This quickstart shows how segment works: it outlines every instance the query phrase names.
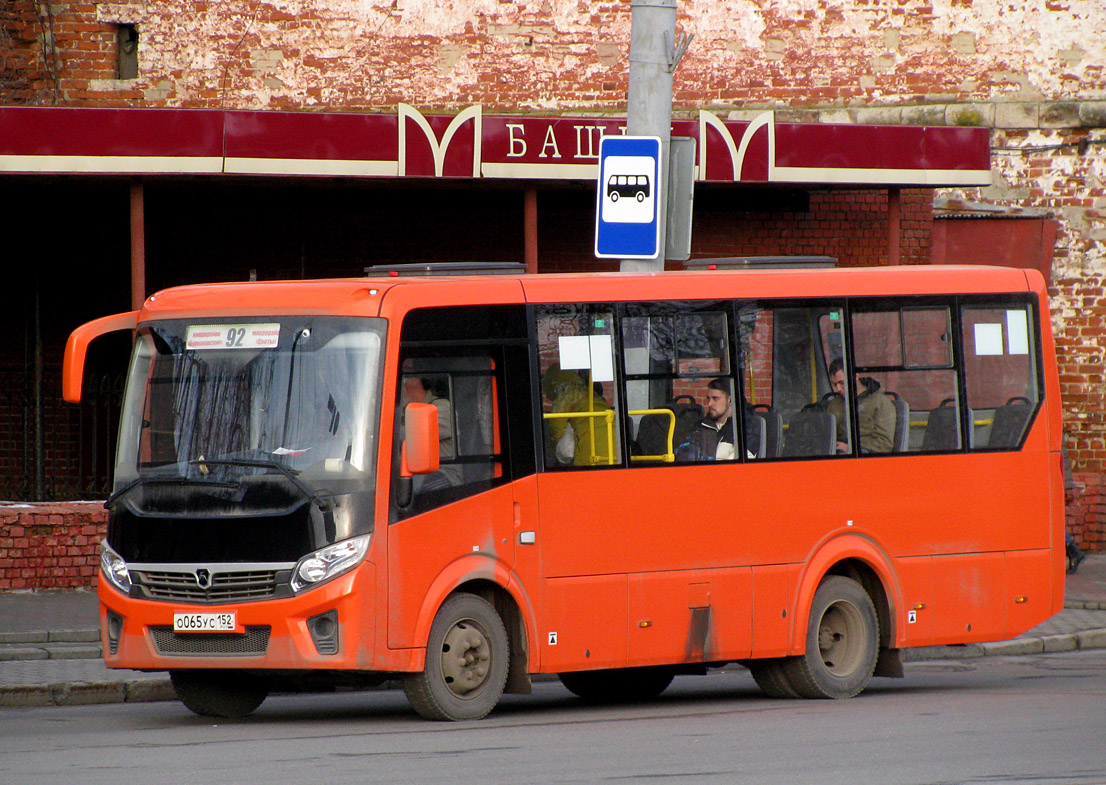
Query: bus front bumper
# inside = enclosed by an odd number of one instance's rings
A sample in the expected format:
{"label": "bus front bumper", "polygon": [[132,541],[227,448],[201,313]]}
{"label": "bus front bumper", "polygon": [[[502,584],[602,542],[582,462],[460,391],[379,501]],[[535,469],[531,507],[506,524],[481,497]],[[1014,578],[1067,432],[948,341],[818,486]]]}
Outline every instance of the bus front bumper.
{"label": "bus front bumper", "polygon": [[[352,571],[291,598],[208,605],[137,599],[123,595],[102,578],[99,582],[100,627],[104,661],[108,667],[147,670],[200,668],[280,670],[380,670],[374,651],[376,634],[375,623],[376,568],[367,560]],[[181,621],[195,627],[195,631],[174,632],[174,616],[188,614]]]}

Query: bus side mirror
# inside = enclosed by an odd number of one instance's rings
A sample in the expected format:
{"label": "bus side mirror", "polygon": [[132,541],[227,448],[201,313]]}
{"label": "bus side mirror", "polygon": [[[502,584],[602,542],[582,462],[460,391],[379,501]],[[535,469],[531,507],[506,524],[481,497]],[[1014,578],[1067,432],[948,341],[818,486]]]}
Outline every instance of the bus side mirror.
{"label": "bus side mirror", "polygon": [[135,330],[137,324],[138,310],[100,318],[79,327],[71,333],[65,347],[63,371],[63,400],[74,403],[79,403],[81,399],[84,366],[88,345],[96,338],[107,333],[122,330]]}
{"label": "bus side mirror", "polygon": [[440,460],[440,449],[438,427],[438,410],[433,404],[419,403],[409,403],[404,412],[405,437],[402,453],[403,457],[402,476],[408,476],[418,474],[428,474],[438,471]]}

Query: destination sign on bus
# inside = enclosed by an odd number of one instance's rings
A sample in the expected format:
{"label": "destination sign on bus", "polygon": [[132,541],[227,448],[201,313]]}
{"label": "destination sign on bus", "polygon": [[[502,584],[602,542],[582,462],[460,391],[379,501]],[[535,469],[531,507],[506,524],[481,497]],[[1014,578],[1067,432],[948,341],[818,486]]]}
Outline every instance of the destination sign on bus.
{"label": "destination sign on bus", "polygon": [[254,349],[273,348],[278,345],[280,328],[279,323],[263,323],[259,324],[222,324],[192,325],[188,327],[186,335],[186,350]]}

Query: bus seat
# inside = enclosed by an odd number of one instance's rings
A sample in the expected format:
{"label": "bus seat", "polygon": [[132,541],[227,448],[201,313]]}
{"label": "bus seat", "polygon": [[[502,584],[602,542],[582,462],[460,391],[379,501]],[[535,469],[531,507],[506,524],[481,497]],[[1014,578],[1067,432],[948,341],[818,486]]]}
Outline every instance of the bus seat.
{"label": "bus seat", "polygon": [[767,420],[758,413],[747,414],[745,423],[747,448],[758,459],[766,458],[767,429]]}
{"label": "bus seat", "polygon": [[959,449],[960,445],[959,432],[959,424],[955,399],[947,398],[937,407],[931,410],[926,426],[921,447],[922,451],[950,451]]}
{"label": "bus seat", "polygon": [[786,436],[783,443],[782,456],[787,457],[805,456],[834,455],[836,451],[836,417],[816,404],[810,404],[790,418]]}
{"label": "bus seat", "polygon": [[994,413],[988,446],[994,448],[1009,448],[1016,447],[1020,442],[1033,410],[1033,404],[1028,398],[1017,396],[1008,400],[1006,404],[997,408]]}
{"label": "bus seat", "polygon": [[774,458],[780,456],[780,450],[783,440],[783,419],[779,412],[764,404],[754,405],[754,414],[765,421],[765,430],[762,453],[761,457]]}
{"label": "bus seat", "polygon": [[892,452],[906,452],[909,448],[909,426],[910,414],[909,405],[895,392],[888,391],[886,394],[891,398],[895,406],[896,414],[896,424],[894,434]]}
{"label": "bus seat", "polygon": [[[667,450],[667,435],[670,418],[663,414],[647,414],[642,416],[637,431],[636,442],[643,455],[663,455]],[[705,416],[702,407],[689,396],[680,396],[658,408],[666,408],[672,410],[676,415],[675,430],[673,438],[673,449],[682,443],[689,432]]]}

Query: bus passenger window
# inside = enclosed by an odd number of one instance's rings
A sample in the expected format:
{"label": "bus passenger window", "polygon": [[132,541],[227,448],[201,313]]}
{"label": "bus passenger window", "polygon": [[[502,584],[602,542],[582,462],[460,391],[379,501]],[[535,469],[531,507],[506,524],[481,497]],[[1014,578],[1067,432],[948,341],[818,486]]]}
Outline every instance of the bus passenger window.
{"label": "bus passenger window", "polygon": [[967,397],[972,426],[971,449],[1017,449],[1024,439],[1040,401],[1033,310],[1022,304],[988,306],[965,306],[961,312]]}
{"label": "bus passenger window", "polygon": [[953,362],[950,311],[946,305],[922,306],[905,306],[883,302],[857,303],[851,317],[857,381],[857,412],[862,454],[956,450],[959,444],[959,408],[957,404],[957,377]]}
{"label": "bus passenger window", "polygon": [[608,466],[620,464],[621,456],[617,390],[614,381],[613,315],[607,306],[565,304],[539,307],[537,311],[537,329],[541,379],[545,464],[547,468]]}
{"label": "bus passenger window", "polygon": [[683,308],[667,304],[634,304],[626,306],[621,324],[622,357],[626,375],[626,398],[631,429],[631,461],[636,465],[680,461],[734,460],[738,455],[735,444],[734,380],[730,374],[729,339],[729,315],[716,304],[689,304]]}

